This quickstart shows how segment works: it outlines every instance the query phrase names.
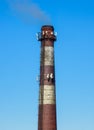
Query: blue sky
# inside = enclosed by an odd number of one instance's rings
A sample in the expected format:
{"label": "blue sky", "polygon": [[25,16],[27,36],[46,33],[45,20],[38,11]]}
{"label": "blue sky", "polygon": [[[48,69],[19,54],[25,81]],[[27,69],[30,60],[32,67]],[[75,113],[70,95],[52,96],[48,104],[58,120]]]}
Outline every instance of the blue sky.
{"label": "blue sky", "polygon": [[[55,26],[55,31],[58,32],[57,41],[55,44],[55,61],[56,77],[57,111],[57,122],[58,130],[94,130],[94,4],[93,0],[59,0],[55,2],[54,0],[34,0],[32,1],[28,0],[24,9],[22,8],[19,9],[18,6],[15,6],[15,1],[7,0],[0,0],[0,130],[37,130],[38,114],[38,104],[39,84],[36,80],[37,75],[39,75],[40,49],[40,43],[36,39],[35,33],[40,31],[41,25],[50,23]],[[28,8],[35,7],[37,13],[33,12]],[[23,7],[23,0],[21,0],[21,7]]]}

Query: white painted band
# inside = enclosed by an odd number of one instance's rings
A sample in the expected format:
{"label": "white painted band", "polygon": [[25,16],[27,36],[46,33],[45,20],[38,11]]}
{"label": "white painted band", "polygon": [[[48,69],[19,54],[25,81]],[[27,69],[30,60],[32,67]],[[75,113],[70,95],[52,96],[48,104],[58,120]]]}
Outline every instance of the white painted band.
{"label": "white painted band", "polygon": [[51,85],[42,85],[44,86],[40,86],[40,91],[39,100],[39,104],[55,104],[56,103],[56,99],[54,98],[56,98],[55,93],[55,86]]}
{"label": "white painted band", "polygon": [[41,65],[48,65],[53,66],[54,64],[54,48],[51,46],[45,46],[41,48]]}

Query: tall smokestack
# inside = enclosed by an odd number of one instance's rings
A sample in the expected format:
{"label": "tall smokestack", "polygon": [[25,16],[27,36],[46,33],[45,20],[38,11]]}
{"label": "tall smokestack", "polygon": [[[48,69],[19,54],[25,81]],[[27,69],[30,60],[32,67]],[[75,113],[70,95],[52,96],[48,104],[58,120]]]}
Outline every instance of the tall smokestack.
{"label": "tall smokestack", "polygon": [[56,41],[56,36],[54,32],[54,27],[49,25],[44,25],[46,26],[42,26],[41,31],[42,32],[38,33],[38,41],[42,42],[41,43],[41,51],[40,68],[40,84],[39,101],[39,107],[38,124],[38,130],[57,130],[56,115],[56,103],[55,80],[55,75],[54,58],[54,41]]}

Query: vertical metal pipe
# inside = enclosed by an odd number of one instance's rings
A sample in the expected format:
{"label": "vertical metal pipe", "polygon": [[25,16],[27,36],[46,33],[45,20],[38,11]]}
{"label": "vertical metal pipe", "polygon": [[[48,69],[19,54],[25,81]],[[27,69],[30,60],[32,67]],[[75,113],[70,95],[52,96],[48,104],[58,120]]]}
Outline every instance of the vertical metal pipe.
{"label": "vertical metal pipe", "polygon": [[53,26],[45,25],[46,26],[42,26],[41,31],[42,32],[38,34],[38,40],[41,41],[41,50],[40,67],[40,84],[39,101],[39,107],[38,124],[38,130],[57,130],[56,115],[56,100],[55,83],[55,75],[54,58],[54,41],[56,41],[56,37],[54,33],[54,29]]}

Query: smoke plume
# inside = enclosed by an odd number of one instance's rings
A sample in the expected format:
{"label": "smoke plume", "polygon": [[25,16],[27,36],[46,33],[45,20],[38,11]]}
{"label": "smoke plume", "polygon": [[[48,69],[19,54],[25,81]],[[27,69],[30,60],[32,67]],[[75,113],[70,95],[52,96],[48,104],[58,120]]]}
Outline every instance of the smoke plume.
{"label": "smoke plume", "polygon": [[50,23],[50,19],[48,15],[35,3],[34,3],[30,0],[8,0],[8,2],[10,6],[11,9],[17,14],[18,14],[26,20],[30,20],[30,22],[37,22]]}

